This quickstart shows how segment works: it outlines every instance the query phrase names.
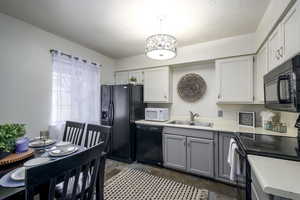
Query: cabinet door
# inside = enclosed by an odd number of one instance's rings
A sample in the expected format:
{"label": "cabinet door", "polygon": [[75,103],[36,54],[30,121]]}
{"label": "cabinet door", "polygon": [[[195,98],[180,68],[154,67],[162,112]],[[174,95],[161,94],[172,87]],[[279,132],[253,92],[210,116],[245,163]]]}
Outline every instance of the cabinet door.
{"label": "cabinet door", "polygon": [[164,155],[163,153],[164,166],[180,170],[186,170],[186,138],[187,137],[183,136],[164,134],[163,137],[163,143]]}
{"label": "cabinet door", "polygon": [[217,98],[218,103],[253,103],[253,56],[244,56],[242,57],[234,58],[218,60],[216,62],[217,83],[218,95],[218,100]]}
{"label": "cabinet door", "polygon": [[[227,161],[229,148],[230,140],[230,139],[234,137],[233,133],[228,133],[220,132],[219,135],[219,149],[218,154],[219,157],[218,162],[219,160],[218,166],[219,164],[217,177],[225,181],[233,183],[235,183],[230,180],[230,166]],[[245,168],[242,175],[238,177],[239,181],[241,184],[245,183]]]}
{"label": "cabinet door", "polygon": [[284,54],[284,60],[286,60],[290,58],[296,54],[300,51],[300,36],[299,38],[300,32],[300,17],[299,4],[297,1],[297,4],[292,8],[291,9],[285,17],[282,22],[283,45],[283,48],[281,48],[282,54]]}
{"label": "cabinet door", "polygon": [[187,171],[191,173],[212,177],[214,176],[214,158],[213,149],[214,143],[213,145],[213,140],[205,139],[194,138],[188,137],[187,140]]}
{"label": "cabinet door", "polygon": [[268,42],[269,44],[269,69],[270,71],[279,65],[282,59],[283,55],[283,50],[282,41],[283,43],[282,36],[282,27],[279,25],[274,31],[269,38]]}
{"label": "cabinet door", "polygon": [[144,71],[144,101],[147,102],[156,102],[167,103],[171,102],[170,87],[170,74],[169,67],[161,67],[163,68],[158,68],[147,70]]}
{"label": "cabinet door", "polygon": [[254,69],[254,75],[255,79],[254,86],[254,91],[255,97],[254,99],[255,103],[262,104],[264,103],[264,88],[263,77],[268,71],[268,43],[266,43],[260,50],[257,55],[256,57],[256,61]]}
{"label": "cabinet door", "polygon": [[116,72],[115,74],[116,84],[128,84],[129,77],[128,74],[129,76],[128,72]]}
{"label": "cabinet door", "polygon": [[138,70],[140,71],[130,71],[129,74],[129,81],[132,77],[136,78],[137,82],[136,80],[136,83],[141,85],[144,84],[144,71]]}

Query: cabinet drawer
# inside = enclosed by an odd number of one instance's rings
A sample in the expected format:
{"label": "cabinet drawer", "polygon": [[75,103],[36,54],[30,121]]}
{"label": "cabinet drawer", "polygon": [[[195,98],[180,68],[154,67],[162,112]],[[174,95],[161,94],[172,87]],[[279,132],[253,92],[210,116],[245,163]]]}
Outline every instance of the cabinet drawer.
{"label": "cabinet drawer", "polygon": [[214,137],[214,132],[212,131],[200,130],[184,128],[164,127],[163,133],[167,134],[171,134],[184,136],[191,137],[201,138],[208,139],[213,139]]}

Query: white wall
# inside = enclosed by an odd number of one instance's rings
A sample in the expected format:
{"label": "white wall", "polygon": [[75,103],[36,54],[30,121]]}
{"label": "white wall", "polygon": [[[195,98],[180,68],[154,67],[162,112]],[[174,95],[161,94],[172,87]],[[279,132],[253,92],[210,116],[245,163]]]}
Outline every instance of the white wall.
{"label": "white wall", "polygon": [[177,56],[173,59],[168,60],[164,61],[158,61],[148,58],[143,54],[139,55],[116,60],[116,70],[122,70],[143,68],[170,65],[193,62],[197,62],[216,59],[217,58],[221,58],[241,55],[252,54],[256,52],[255,45],[255,34],[246,34],[248,35],[243,35],[212,41],[181,47],[178,48]]}
{"label": "white wall", "polygon": [[24,22],[0,13],[0,95],[0,123],[15,122],[20,122],[28,124],[27,128],[27,132],[29,136],[38,135],[40,130],[47,129],[50,117],[51,101],[51,81],[52,65],[51,56],[49,50],[56,49],[103,65],[101,72],[102,83],[113,82],[114,62],[112,59],[72,42],[42,30]]}

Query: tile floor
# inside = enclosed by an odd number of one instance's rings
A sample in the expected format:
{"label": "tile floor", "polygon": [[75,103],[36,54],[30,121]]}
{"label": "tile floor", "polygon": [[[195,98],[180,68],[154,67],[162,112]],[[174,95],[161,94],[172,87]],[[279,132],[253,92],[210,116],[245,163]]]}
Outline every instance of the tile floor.
{"label": "tile floor", "polygon": [[210,191],[210,200],[241,200],[241,191],[236,189],[236,188],[229,185],[225,184],[219,182],[204,178],[183,173],[176,171],[164,168],[136,163],[130,164],[114,161],[108,159],[106,163],[106,167],[105,178],[107,180],[118,173],[122,170],[128,167],[142,167],[150,169],[151,173],[155,175],[171,179],[189,185],[194,186],[198,188],[206,189]]}

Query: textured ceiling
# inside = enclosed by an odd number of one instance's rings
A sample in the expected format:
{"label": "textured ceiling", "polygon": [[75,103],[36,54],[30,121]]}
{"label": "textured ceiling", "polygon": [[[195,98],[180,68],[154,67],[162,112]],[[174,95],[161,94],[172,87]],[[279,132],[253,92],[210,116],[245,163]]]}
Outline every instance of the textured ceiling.
{"label": "textured ceiling", "polygon": [[242,34],[250,33],[255,31],[268,5],[270,0],[125,0],[15,0],[0,0],[0,12],[17,18],[39,27],[47,31],[61,36],[104,54],[113,58],[120,58],[139,54],[144,52],[144,42],[147,37],[160,31],[158,20],[158,16],[164,16],[163,32],[171,34],[177,37],[179,46],[183,46],[232,36]]}

